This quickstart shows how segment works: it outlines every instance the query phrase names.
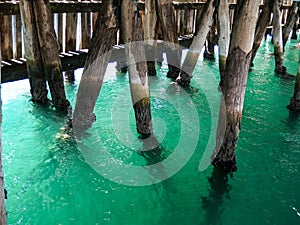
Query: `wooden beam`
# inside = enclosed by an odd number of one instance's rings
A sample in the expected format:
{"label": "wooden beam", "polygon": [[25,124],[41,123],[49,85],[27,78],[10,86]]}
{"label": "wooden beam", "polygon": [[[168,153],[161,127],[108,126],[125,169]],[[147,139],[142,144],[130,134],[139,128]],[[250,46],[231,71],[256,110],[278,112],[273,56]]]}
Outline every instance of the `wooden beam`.
{"label": "wooden beam", "polygon": [[[92,12],[98,12],[100,9],[101,5],[101,1],[83,1],[79,2],[71,1],[70,2],[64,1],[50,1],[50,6],[52,14],[53,13],[75,13],[79,12],[83,13]],[[19,9],[19,5],[18,1],[16,2],[4,2],[0,1],[0,14],[7,15],[18,15],[20,14]],[[206,4],[206,2],[178,2],[174,1],[173,4],[174,4],[175,10],[188,10],[201,9],[202,6]],[[139,1],[138,6],[140,10],[144,10],[145,6],[144,2],[140,2]],[[291,7],[288,5],[284,5],[280,8],[283,9],[287,9]],[[229,8],[234,9],[236,5],[236,4],[229,4]]]}
{"label": "wooden beam", "polygon": [[[65,2],[67,1],[62,2],[54,1],[56,2],[51,1],[50,4],[50,8],[52,13],[75,13],[79,12],[83,13],[88,12],[98,12],[100,9],[102,3],[100,2],[89,1],[75,2]],[[19,3],[17,2],[0,2],[0,14],[7,15],[18,15],[20,14],[19,7]]]}
{"label": "wooden beam", "polygon": [[[26,66],[26,60],[23,58],[16,60],[10,60],[2,61],[1,72],[2,75],[1,79],[1,83],[11,82],[28,78]],[[80,50],[78,51],[70,51],[66,53],[61,53],[60,55],[62,66],[62,71],[67,71],[74,70],[79,68],[83,68],[86,60],[88,50]],[[110,62],[120,61],[125,59],[125,50],[124,45],[114,45],[112,51],[112,56]],[[178,38],[180,45],[188,49],[193,39],[193,35],[185,35]],[[157,52],[165,52],[164,46],[160,40],[157,45]]]}

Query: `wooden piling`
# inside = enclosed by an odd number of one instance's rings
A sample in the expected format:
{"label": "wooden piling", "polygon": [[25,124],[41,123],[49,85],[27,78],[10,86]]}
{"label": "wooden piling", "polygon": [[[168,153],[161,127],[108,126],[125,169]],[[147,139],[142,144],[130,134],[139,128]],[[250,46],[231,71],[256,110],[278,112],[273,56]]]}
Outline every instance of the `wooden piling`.
{"label": "wooden piling", "polygon": [[270,0],[265,0],[264,3],[263,7],[260,13],[258,21],[256,27],[254,41],[252,49],[251,66],[254,66],[253,62],[259,47],[260,47],[261,43],[262,40],[266,32],[266,29],[269,24],[270,18],[271,18],[272,6],[273,2]]}
{"label": "wooden piling", "polygon": [[230,47],[227,60],[226,72],[223,86],[222,87],[222,91],[226,106],[226,116],[219,118],[219,121],[226,121],[226,127],[224,137],[216,137],[218,138],[222,138],[223,142],[220,148],[215,151],[212,156],[212,164],[217,168],[228,173],[236,170],[236,159],[235,152],[240,130],[242,115],[245,91],[250,63],[251,57],[251,53],[254,37],[255,28],[257,20],[259,7],[259,1],[247,0],[241,0],[237,3],[232,33],[231,36]]}
{"label": "wooden piling", "polygon": [[123,0],[122,5],[122,22],[124,30],[124,34],[126,46],[126,56],[129,72],[130,85],[131,95],[132,102],[135,114],[137,132],[144,137],[151,135],[153,131],[152,128],[152,123],[150,103],[150,93],[149,82],[147,72],[147,67],[146,58],[143,41],[142,22],[136,3],[136,1],[128,0]]}
{"label": "wooden piling", "polygon": [[88,49],[90,45],[90,41],[91,37],[90,30],[91,22],[90,18],[90,13],[82,13],[81,16],[82,32],[82,43],[81,48],[86,49]]}
{"label": "wooden piling", "polygon": [[12,23],[11,16],[4,15],[4,16],[0,14],[0,25],[1,39],[2,59],[4,60],[8,60],[13,58],[13,50],[11,46],[12,41]]}
{"label": "wooden piling", "polygon": [[47,101],[47,92],[45,86],[45,81],[47,78],[53,104],[57,109],[66,110],[69,108],[70,104],[66,98],[64,89],[64,85],[59,54],[58,45],[54,29],[52,25],[52,19],[49,2],[42,0],[37,0],[33,1],[29,0],[20,0],[20,8],[24,30],[24,35],[26,51],[26,59],[32,94],[34,99],[43,102]]}
{"label": "wooden piling", "polygon": [[218,9],[218,21],[217,19],[218,27],[218,34],[219,38],[218,42],[219,48],[219,60],[220,80],[220,86],[224,85],[223,84],[226,68],[226,63],[229,49],[230,37],[230,21],[229,8],[229,4],[228,0],[220,0],[220,1],[217,11]]}
{"label": "wooden piling", "polygon": [[155,34],[157,23],[157,18],[156,5],[155,1],[151,0],[145,0],[145,18],[144,35],[146,54],[148,75],[151,76],[156,76],[155,61],[157,43],[155,39]]}
{"label": "wooden piling", "polygon": [[25,54],[27,70],[28,75],[30,84],[30,90],[33,101],[41,103],[45,103],[48,102],[47,94],[48,92],[46,86],[46,78],[44,72],[43,60],[40,49],[39,41],[37,33],[37,28],[35,24],[35,18],[33,8],[33,6],[31,2],[27,0],[20,0],[20,11],[22,20],[23,28],[23,33],[25,50]]}
{"label": "wooden piling", "polygon": [[290,98],[290,103],[287,107],[291,112],[298,113],[299,115],[300,111],[300,60],[299,62],[298,70],[297,74],[294,89],[294,93],[291,99]]}
{"label": "wooden piling", "polygon": [[157,6],[158,12],[158,21],[160,21],[163,35],[164,39],[164,41],[166,41],[168,45],[167,55],[168,65],[169,71],[168,69],[167,77],[175,80],[179,75],[180,71],[181,61],[181,52],[176,45],[178,45],[178,36],[176,32],[175,9],[172,0],[157,0],[158,8]]}
{"label": "wooden piling", "polygon": [[119,27],[119,10],[120,6],[118,1],[112,0],[103,1],[99,14],[103,16],[98,17],[96,21],[90,48],[88,54],[80,84],[78,89],[74,113],[73,116],[73,127],[84,130],[90,127],[95,120],[94,107],[101,88],[106,69],[111,55],[111,49],[115,41],[113,37],[115,36]]}
{"label": "wooden piling", "polygon": [[17,58],[21,58],[22,56],[22,27],[21,17],[20,15],[16,15],[16,52],[15,57]]}
{"label": "wooden piling", "polygon": [[215,55],[214,48],[214,47],[217,43],[217,35],[216,22],[216,18],[214,18],[213,21],[212,25],[206,39],[205,45],[205,49],[204,54],[203,53],[204,58],[213,60],[215,58],[214,53]]}
{"label": "wooden piling", "polygon": [[59,51],[62,52],[64,48],[63,45],[63,18],[64,14],[62,13],[58,13],[58,27],[57,38],[59,47]]}
{"label": "wooden piling", "polygon": [[288,14],[286,23],[283,30],[283,48],[284,50],[287,41],[289,37],[291,32],[293,29],[295,23],[298,18],[299,2],[293,2],[293,3],[290,9]]}
{"label": "wooden piling", "polygon": [[195,67],[197,63],[199,56],[201,50],[204,45],[207,35],[213,22],[213,15],[215,10],[214,1],[215,0],[208,0],[206,4],[201,12],[200,21],[201,21],[198,25],[199,27],[197,28],[198,32],[194,38],[186,57],[182,66],[182,71],[181,69],[180,77],[176,80],[179,85],[184,86],[188,86],[190,83],[193,73]]}
{"label": "wooden piling", "polygon": [[278,74],[285,74],[286,72],[286,67],[283,66],[283,53],[284,55],[283,46],[282,34],[281,17],[281,12],[282,0],[274,0],[273,9],[273,41],[274,45],[275,65],[275,72]]}
{"label": "wooden piling", "polygon": [[[76,42],[77,24],[77,13],[67,13],[66,16],[66,52],[71,51],[75,51],[76,49]],[[68,81],[75,81],[75,77],[74,70],[70,70],[65,72],[65,76]]]}

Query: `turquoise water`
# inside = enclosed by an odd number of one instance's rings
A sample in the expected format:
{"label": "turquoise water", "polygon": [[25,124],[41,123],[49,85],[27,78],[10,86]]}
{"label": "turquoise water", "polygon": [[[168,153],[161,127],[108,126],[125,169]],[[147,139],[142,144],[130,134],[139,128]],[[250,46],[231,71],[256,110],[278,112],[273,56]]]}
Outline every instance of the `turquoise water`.
{"label": "turquoise water", "polygon": [[[128,186],[113,182],[97,173],[87,162],[80,146],[83,143],[93,149],[102,144],[114,158],[124,161],[127,165],[144,166],[159,162],[171,156],[182,137],[180,131],[185,124],[180,122],[182,116],[174,100],[184,103],[183,91],[178,89],[165,78],[167,70],[166,65],[162,65],[158,77],[151,80],[151,91],[156,94],[151,99],[152,112],[154,120],[154,131],[160,143],[159,150],[146,156],[133,149],[143,148],[143,143],[136,138],[133,144],[131,138],[137,136],[134,125],[133,113],[130,107],[130,96],[128,92],[128,76],[120,74],[113,76],[104,84],[96,106],[97,121],[79,142],[76,142],[71,132],[64,130],[67,118],[49,106],[38,106],[29,101],[30,97],[28,80],[2,84],[3,114],[2,134],[3,138],[3,159],[5,178],[5,185],[8,192],[7,207],[9,224],[144,224],[168,225],[175,224],[213,224],[236,225],[258,224],[295,225],[300,223],[300,118],[290,114],[285,107],[293,93],[294,81],[278,78],[274,73],[273,47],[269,41],[262,45],[255,61],[255,66],[249,75],[243,115],[242,128],[237,150],[238,171],[227,182],[211,177],[213,169],[211,166],[200,173],[198,168],[210,135],[211,124],[209,105],[204,92],[194,80],[191,88],[185,90],[191,100],[186,103],[196,107],[200,128],[196,147],[191,158],[181,170],[170,178],[162,182],[146,186]],[[299,52],[294,48],[296,41],[288,42],[285,65],[290,73],[295,74],[298,68]],[[200,57],[194,76],[218,76],[218,62],[205,61]],[[74,104],[82,69],[75,72],[77,81],[73,84],[66,84],[67,98]],[[124,171],[109,167],[106,172],[111,173],[115,170],[124,176]],[[166,92],[177,98],[164,99]],[[185,149],[192,148],[192,143],[186,143]],[[188,136],[192,136],[193,129],[188,130]],[[104,160],[104,168],[110,164]]]}

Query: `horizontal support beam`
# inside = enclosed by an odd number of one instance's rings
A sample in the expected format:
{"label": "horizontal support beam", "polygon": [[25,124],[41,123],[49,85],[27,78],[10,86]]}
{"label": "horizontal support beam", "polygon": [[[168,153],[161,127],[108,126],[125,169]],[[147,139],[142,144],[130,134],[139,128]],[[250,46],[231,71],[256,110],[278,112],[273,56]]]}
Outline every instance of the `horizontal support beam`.
{"label": "horizontal support beam", "polygon": [[[69,2],[65,1],[63,2],[55,1],[51,1],[50,4],[51,12],[54,13],[77,13],[79,12],[83,13],[92,12],[97,12],[99,11],[101,6],[101,2],[84,1],[80,2]],[[19,15],[20,13],[19,8],[19,4],[16,2],[0,2],[0,14],[5,15]]]}
{"label": "horizontal support beam", "polygon": [[[83,1],[79,2],[67,1],[50,1],[50,6],[52,14],[53,13],[76,13],[80,12],[82,13],[93,12],[97,12],[99,11],[101,6],[101,2],[99,1]],[[0,0],[0,14],[5,15],[18,15],[20,14],[19,10],[19,6],[18,2],[1,2]],[[174,1],[173,3],[176,10],[191,10],[200,9],[207,3],[205,2],[178,2]],[[139,1],[138,6],[140,10],[144,10],[145,6],[144,2],[140,2]],[[236,4],[229,4],[230,9],[234,9]],[[281,7],[283,8],[281,9],[287,9],[291,6],[285,5]]]}
{"label": "horizontal support beam", "polygon": [[[1,83],[11,82],[28,78],[27,70],[26,65],[26,60],[22,58],[17,60],[2,61],[1,74]],[[86,60],[88,50],[81,50],[79,51],[70,51],[66,53],[61,53],[60,55],[62,66],[62,70],[65,71],[74,70],[79,68],[83,68]],[[113,46],[113,52],[111,57],[110,62],[114,62],[118,61],[120,62],[124,61],[125,57],[125,49],[124,45],[120,45],[116,46]],[[179,42],[182,47],[187,48],[191,45],[193,39],[193,35],[187,35],[179,37]],[[158,52],[164,52],[162,41],[158,42]]]}

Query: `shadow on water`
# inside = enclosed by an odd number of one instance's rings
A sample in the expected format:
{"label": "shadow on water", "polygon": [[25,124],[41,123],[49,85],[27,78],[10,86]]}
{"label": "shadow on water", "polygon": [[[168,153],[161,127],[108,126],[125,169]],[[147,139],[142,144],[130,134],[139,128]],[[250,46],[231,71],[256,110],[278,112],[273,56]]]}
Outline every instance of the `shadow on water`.
{"label": "shadow on water", "polygon": [[151,136],[147,138],[141,139],[143,143],[143,148],[142,150],[138,152],[138,154],[145,158],[147,167],[148,166],[151,165],[158,163],[162,161],[166,158],[164,154],[165,150],[164,147],[160,146],[159,142],[154,135],[151,135]]}
{"label": "shadow on water", "polygon": [[229,193],[232,188],[232,186],[228,184],[228,174],[214,168],[211,176],[207,178],[210,185],[209,193],[207,197],[202,196],[202,207],[206,213],[205,218],[204,216],[204,221],[201,222],[201,225],[218,225],[222,224],[221,217],[222,214],[225,208],[222,207],[222,205],[224,198],[230,198],[230,197]]}
{"label": "shadow on water", "polygon": [[[170,193],[175,193],[176,191],[173,186],[172,183],[172,179],[168,177],[168,172],[164,166],[163,161],[167,158],[166,153],[167,149],[161,145],[154,135],[151,135],[150,137],[143,139],[141,139],[143,143],[143,149],[137,153],[144,158],[146,162],[146,166],[149,166],[148,173],[149,171],[149,176],[153,179],[153,183],[156,181],[164,181],[157,183],[154,187],[158,193],[159,191],[159,187],[162,186],[166,192],[166,193],[168,197]],[[150,167],[151,165],[155,165],[155,167]]]}

